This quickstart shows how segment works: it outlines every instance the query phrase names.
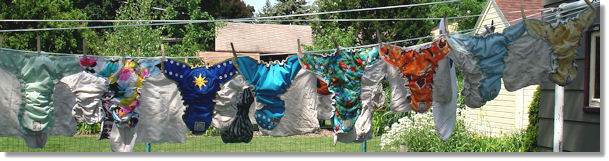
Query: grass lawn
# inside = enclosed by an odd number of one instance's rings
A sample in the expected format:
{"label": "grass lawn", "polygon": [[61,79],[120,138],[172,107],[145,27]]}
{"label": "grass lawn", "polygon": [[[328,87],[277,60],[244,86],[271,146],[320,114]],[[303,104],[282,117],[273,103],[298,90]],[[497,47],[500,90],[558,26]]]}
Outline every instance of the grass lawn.
{"label": "grass lawn", "polygon": [[[222,142],[220,136],[189,136],[185,143],[173,143],[151,144],[151,151],[154,152],[361,152],[362,148],[362,143],[352,143],[348,144],[340,143],[333,145],[333,137],[270,137],[268,136],[254,137],[250,143],[238,143],[226,144]],[[4,137],[0,137],[0,151],[5,152],[111,152],[108,140],[97,140],[97,136],[79,136],[75,137],[51,136],[47,142],[46,146],[41,149],[32,149],[26,146],[24,140],[16,138]],[[381,138],[377,136],[372,139],[367,141],[367,152],[377,152],[381,151],[379,144]],[[145,152],[145,143],[136,143],[135,152]]]}

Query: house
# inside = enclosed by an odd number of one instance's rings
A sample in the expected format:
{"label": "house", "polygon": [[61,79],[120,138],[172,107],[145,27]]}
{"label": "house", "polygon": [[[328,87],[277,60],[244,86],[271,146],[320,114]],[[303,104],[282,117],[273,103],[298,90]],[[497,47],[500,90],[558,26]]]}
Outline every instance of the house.
{"label": "house", "polygon": [[[600,54],[600,13],[597,6],[595,21],[584,33],[578,49],[578,54],[575,61],[578,67],[578,74],[572,83],[564,87],[564,95],[562,151],[573,151],[600,152],[602,139],[601,140],[600,91],[600,60],[599,62]],[[537,143],[539,151],[552,151],[553,146],[554,128],[554,105],[555,85],[549,81],[541,84],[539,118],[539,131]],[[572,2],[563,0],[543,0],[543,7],[558,7],[561,3]],[[578,6],[587,5],[579,1]],[[546,19],[552,22],[552,17]]]}
{"label": "house", "polygon": [[[298,25],[261,24],[239,23],[226,23],[226,24],[216,29],[215,47],[215,51],[207,51],[199,52],[198,55],[203,56],[232,56],[232,49],[231,44],[232,42],[235,50],[239,55],[248,55],[255,59],[266,61],[281,60],[291,55],[258,56],[259,54],[276,53],[281,53],[298,52],[298,46],[297,39],[300,39],[301,45],[312,45],[312,29],[310,26]],[[211,63],[220,61],[227,58],[203,58],[205,62]]]}
{"label": "house", "polygon": [[[488,136],[500,136],[506,134],[510,134],[526,128],[529,124],[528,117],[529,106],[533,98],[534,93],[539,85],[534,85],[512,92],[507,91],[502,84],[502,89],[494,100],[487,102],[482,108],[466,108],[466,121],[474,131],[480,134]],[[494,32],[501,33],[507,27],[518,22],[521,18],[520,8],[522,4],[523,10],[543,9],[542,0],[530,0],[525,2],[527,3],[511,0],[488,0],[482,11],[481,15],[478,20],[475,27],[474,34],[480,34],[486,32],[485,25],[489,27],[495,25]],[[540,11],[525,12],[528,15],[539,15]]]}

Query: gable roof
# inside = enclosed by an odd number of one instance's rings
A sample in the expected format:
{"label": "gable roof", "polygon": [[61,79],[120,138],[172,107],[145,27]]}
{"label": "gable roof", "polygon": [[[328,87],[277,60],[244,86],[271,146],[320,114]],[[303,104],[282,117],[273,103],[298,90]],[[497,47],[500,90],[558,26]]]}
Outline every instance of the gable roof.
{"label": "gable roof", "polygon": [[[481,15],[478,19],[476,23],[475,28],[477,28],[474,33],[480,33],[486,30],[482,27],[485,25],[490,25],[493,21],[495,25],[501,23],[506,25],[500,25],[496,26],[496,32],[502,32],[502,30],[508,26],[519,22],[518,21],[509,23],[507,22],[511,21],[516,20],[521,18],[520,7],[522,5],[524,10],[539,9],[543,9],[542,0],[488,0],[486,4],[481,13]],[[540,11],[530,11],[525,14],[529,15],[534,14]]]}
{"label": "gable roof", "polygon": [[259,24],[239,23],[226,23],[226,26],[220,27],[216,29],[215,51],[220,52],[233,52],[230,43],[233,42],[236,52],[249,53],[271,53],[294,52],[298,51],[297,46],[297,39],[300,39],[302,45],[312,45],[312,30],[311,26],[297,25]]}
{"label": "gable roof", "polygon": [[[504,16],[508,21],[512,21],[518,19],[522,17],[520,12],[510,13],[504,13],[506,12],[517,11],[521,11],[520,10],[521,5],[526,12],[526,10],[539,9],[544,9],[543,5],[542,0],[495,0],[497,5],[502,12]],[[540,11],[530,11],[525,13],[528,15],[533,14]],[[514,24],[518,22],[513,22],[510,24]]]}

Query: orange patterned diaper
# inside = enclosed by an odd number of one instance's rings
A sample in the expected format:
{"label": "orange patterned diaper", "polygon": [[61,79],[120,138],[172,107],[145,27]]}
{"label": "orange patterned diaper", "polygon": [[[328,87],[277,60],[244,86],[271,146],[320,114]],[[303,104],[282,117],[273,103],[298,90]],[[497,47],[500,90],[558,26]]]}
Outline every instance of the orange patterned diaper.
{"label": "orange patterned diaper", "polygon": [[407,84],[411,92],[410,99],[412,100],[410,105],[412,109],[418,112],[426,112],[431,106],[433,91],[432,89],[433,77],[435,70],[438,66],[438,62],[444,58],[451,50],[445,39],[439,39],[433,42],[406,48],[406,49],[396,46],[385,45],[381,50],[381,54],[386,62],[399,69],[400,72],[403,78],[407,79]]}

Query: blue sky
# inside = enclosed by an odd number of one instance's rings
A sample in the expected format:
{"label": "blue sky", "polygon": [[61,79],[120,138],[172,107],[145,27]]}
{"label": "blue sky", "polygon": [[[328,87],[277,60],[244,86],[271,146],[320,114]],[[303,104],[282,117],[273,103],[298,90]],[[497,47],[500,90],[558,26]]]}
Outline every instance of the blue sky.
{"label": "blue sky", "polygon": [[[261,11],[263,6],[265,5],[266,1],[267,0],[241,0],[246,4],[254,6],[256,13],[260,12]],[[271,4],[275,4],[278,2],[275,0],[270,0]],[[308,4],[310,4],[315,1],[313,0],[307,0]]]}

